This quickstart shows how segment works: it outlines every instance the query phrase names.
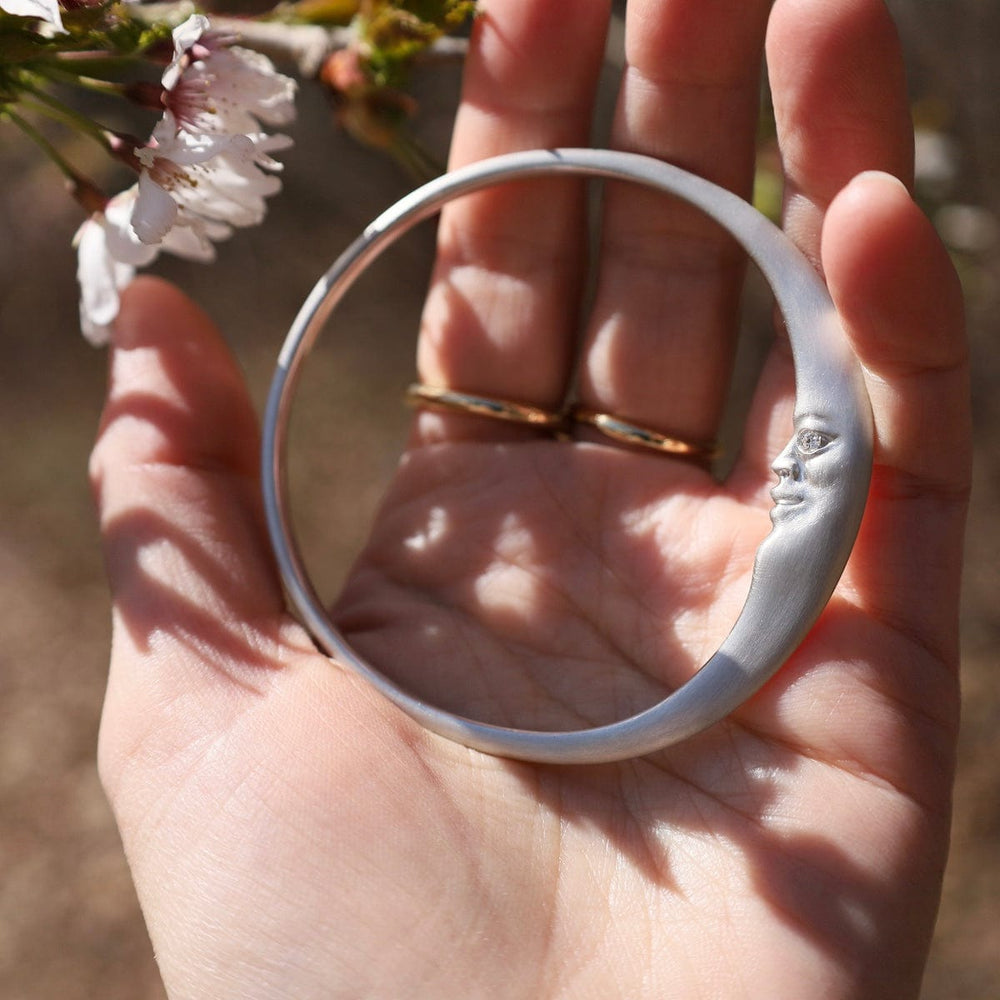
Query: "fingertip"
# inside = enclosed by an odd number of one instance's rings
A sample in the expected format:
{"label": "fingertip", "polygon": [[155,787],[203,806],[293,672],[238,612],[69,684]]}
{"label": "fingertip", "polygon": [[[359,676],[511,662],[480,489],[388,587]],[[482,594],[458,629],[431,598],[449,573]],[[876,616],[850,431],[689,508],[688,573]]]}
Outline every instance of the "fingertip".
{"label": "fingertip", "polygon": [[896,178],[880,173],[863,173],[852,180],[830,205],[822,235],[822,261],[829,290],[865,373],[875,421],[878,482],[875,492],[913,496],[946,496],[962,500],[969,486],[970,420],[968,357],[961,286],[946,250],[925,215]]}
{"label": "fingertip", "polygon": [[886,375],[953,367],[966,358],[963,297],[960,283],[948,254],[929,221],[898,177],[879,171],[866,171],[853,178],[831,203],[822,229],[821,258],[830,291],[866,367]]}
{"label": "fingertip", "polygon": [[906,203],[912,200],[907,185],[898,177],[891,173],[874,169],[862,171],[848,183],[841,194],[844,198],[863,197],[864,190],[873,186],[880,186],[887,196],[891,192],[901,197]]}
{"label": "fingertip", "polygon": [[122,292],[119,311],[114,323],[111,338],[111,346],[126,349],[142,346],[168,344],[171,340],[182,341],[214,335],[214,325],[205,313],[186,295],[170,282],[154,276],[142,275],[134,279]]}
{"label": "fingertip", "polygon": [[182,291],[163,279],[142,275],[124,290],[112,333],[108,392],[93,460],[95,469],[110,463],[137,465],[154,462],[201,467],[213,465],[256,476],[257,454],[256,417],[238,365],[212,319]]}
{"label": "fingertip", "polygon": [[846,216],[863,214],[875,210],[887,211],[891,209],[902,210],[912,204],[912,198],[906,185],[898,176],[885,171],[872,169],[862,171],[848,181],[844,187],[835,197],[830,207],[830,213],[838,213]]}

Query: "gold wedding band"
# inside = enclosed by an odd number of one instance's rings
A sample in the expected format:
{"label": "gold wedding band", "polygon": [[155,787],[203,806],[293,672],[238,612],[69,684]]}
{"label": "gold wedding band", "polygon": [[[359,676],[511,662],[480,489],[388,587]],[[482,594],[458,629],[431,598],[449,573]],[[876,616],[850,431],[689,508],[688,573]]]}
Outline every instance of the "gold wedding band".
{"label": "gold wedding band", "polygon": [[618,442],[643,448],[678,457],[701,461],[710,461],[719,455],[719,448],[716,442],[694,442],[667,435],[649,428],[628,422],[613,414],[601,412],[582,406],[575,406],[570,414],[572,420],[592,427],[604,435]]}
{"label": "gold wedding band", "polygon": [[562,428],[565,422],[564,415],[526,404],[417,383],[409,385],[406,394],[407,403],[414,406],[426,406],[442,410],[460,412],[544,429],[555,430]]}
{"label": "gold wedding band", "polygon": [[677,457],[703,462],[713,460],[720,453],[717,444],[709,442],[694,442],[667,435],[649,428],[628,422],[618,416],[577,405],[570,410],[568,416],[527,404],[413,382],[406,390],[406,399],[410,405],[474,415],[554,431],[565,431],[567,419],[589,426],[618,443],[634,446]]}

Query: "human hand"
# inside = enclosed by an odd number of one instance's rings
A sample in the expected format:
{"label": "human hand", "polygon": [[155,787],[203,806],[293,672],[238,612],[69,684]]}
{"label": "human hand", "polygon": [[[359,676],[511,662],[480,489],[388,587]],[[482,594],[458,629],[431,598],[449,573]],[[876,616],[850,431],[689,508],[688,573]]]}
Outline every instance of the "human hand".
{"label": "human hand", "polygon": [[[168,990],[172,996],[423,997],[916,996],[946,849],[957,704],[956,606],[969,451],[961,295],[944,251],[901,185],[875,170],[909,181],[912,137],[892,22],[877,0],[777,0],[767,30],[768,66],[787,178],[786,230],[823,272],[866,373],[876,424],[875,476],[864,523],[841,586],[806,642],[758,696],[705,734],[645,759],[594,767],[538,767],[487,757],[427,734],[352,675],[329,665],[286,614],[260,517],[255,420],[237,371],[205,317],[167,285],[143,279],[126,295],[113,349],[109,402],[93,465],[115,605],[115,635],[100,761]],[[779,343],[761,375],[740,460],[723,485],[692,465],[591,440],[560,442],[481,418],[420,411],[404,461],[333,615],[352,643],[384,671],[434,702],[483,720],[554,730],[621,719],[684,681],[710,655],[737,615],[756,547],[768,528],[770,462],[790,435],[791,362]],[[583,336],[580,389],[585,404],[700,441],[716,434],[730,366],[741,262],[697,213],[634,187],[613,187],[606,198],[599,291]],[[585,245],[582,188],[564,180],[495,188],[449,206],[441,221],[439,258],[420,336],[418,364],[423,381],[558,408],[570,370]],[[640,0],[628,8],[626,68],[611,143],[670,160],[747,195],[768,3]],[[608,5],[494,0],[476,26],[452,151],[453,166],[512,149],[586,144]]]}

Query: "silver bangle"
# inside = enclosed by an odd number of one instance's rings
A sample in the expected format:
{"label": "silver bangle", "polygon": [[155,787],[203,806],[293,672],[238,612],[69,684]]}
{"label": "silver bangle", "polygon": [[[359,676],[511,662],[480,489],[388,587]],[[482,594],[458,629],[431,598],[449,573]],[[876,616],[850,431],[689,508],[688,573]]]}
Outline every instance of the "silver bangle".
{"label": "silver bangle", "polygon": [[[262,459],[264,501],[272,546],[290,600],[321,649],[365,678],[425,728],[449,739],[494,755],[545,763],[598,763],[640,757],[691,736],[723,718],[754,694],[787,660],[819,616],[839,580],[857,534],[866,501],[872,462],[872,417],[862,374],[823,282],[783,232],[735,194],[669,164],[645,156],[607,150],[565,149],[518,152],[478,162],[431,181],[387,209],[349,246],[311,292],[294,321],[279,356],[265,414]],[[399,237],[454,198],[502,182],[550,174],[583,175],[630,181],[682,198],[716,220],[743,246],[771,285],[788,331],[796,374],[795,434],[773,464],[779,483],[773,488],[772,530],[757,549],[749,593],[738,619],[719,649],[693,677],[654,707],[619,722],[584,730],[560,732],[531,731],[480,723],[431,706],[401,689],[360,657],[334,626],[308,578],[290,526],[284,458],[289,414],[298,373],[328,316],[360,273]]]}

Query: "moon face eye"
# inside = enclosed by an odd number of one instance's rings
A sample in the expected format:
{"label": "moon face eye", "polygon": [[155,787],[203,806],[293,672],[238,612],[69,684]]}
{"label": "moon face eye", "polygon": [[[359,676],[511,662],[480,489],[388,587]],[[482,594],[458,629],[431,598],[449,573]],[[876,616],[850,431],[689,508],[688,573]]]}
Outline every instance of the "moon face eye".
{"label": "moon face eye", "polygon": [[832,441],[832,436],[812,428],[803,428],[796,434],[796,447],[801,454],[808,456],[815,454],[827,447]]}

